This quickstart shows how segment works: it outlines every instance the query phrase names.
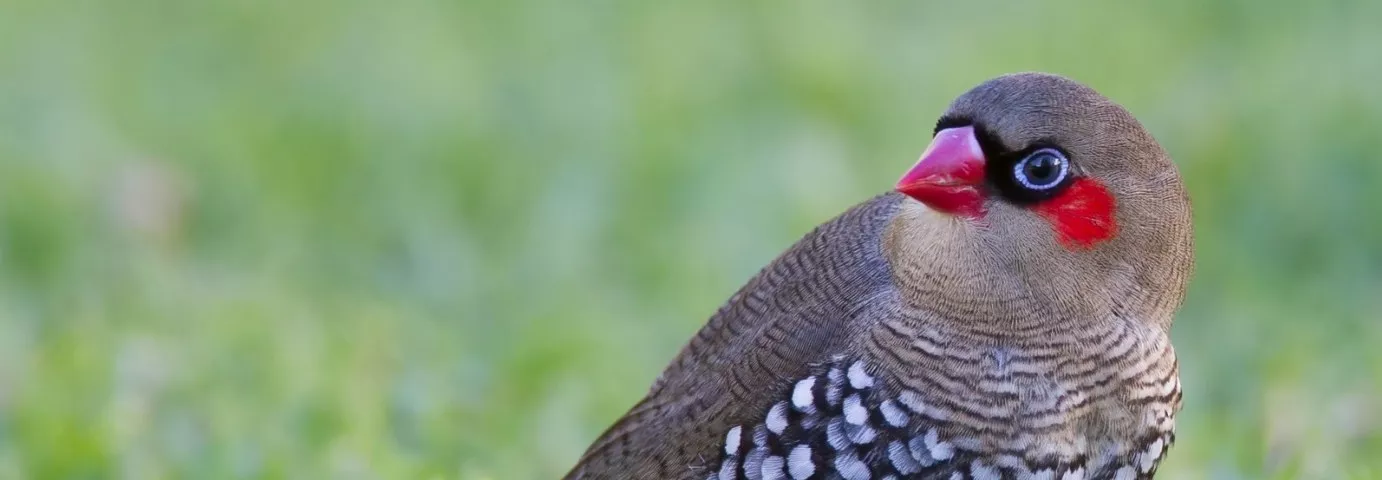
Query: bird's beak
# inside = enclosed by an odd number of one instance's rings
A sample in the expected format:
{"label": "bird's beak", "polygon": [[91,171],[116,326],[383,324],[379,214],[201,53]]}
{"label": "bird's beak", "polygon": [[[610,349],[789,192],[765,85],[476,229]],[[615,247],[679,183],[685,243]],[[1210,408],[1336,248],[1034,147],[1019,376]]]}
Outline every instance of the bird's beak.
{"label": "bird's beak", "polygon": [[942,130],[936,134],[928,148],[924,151],[917,162],[898,182],[895,189],[935,210],[950,214],[970,216],[979,216],[983,214],[984,195],[982,187],[984,181],[986,160],[971,125]]}

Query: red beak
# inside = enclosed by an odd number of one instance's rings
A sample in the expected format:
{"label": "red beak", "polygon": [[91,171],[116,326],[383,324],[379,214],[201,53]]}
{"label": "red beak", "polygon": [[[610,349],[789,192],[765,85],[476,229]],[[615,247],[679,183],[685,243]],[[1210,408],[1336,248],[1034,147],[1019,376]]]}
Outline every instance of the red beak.
{"label": "red beak", "polygon": [[898,182],[895,189],[935,210],[950,214],[977,217],[984,213],[984,195],[982,188],[985,176],[986,159],[975,136],[972,125],[941,130],[922,154],[918,161]]}

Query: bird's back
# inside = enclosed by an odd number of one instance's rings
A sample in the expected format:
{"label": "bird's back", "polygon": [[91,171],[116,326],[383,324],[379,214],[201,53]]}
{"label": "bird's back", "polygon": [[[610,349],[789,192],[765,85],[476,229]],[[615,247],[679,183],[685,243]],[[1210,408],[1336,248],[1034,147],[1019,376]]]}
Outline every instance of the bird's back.
{"label": "bird's back", "polygon": [[829,360],[828,353],[845,344],[854,324],[885,314],[891,307],[883,299],[891,298],[887,267],[880,250],[880,239],[901,197],[892,193],[866,201],[814,230],[756,275],[719,310],[662,373],[645,397],[597,440],[567,478],[588,479],[619,478],[704,478],[718,468],[718,452],[731,425],[761,416],[793,382]]}

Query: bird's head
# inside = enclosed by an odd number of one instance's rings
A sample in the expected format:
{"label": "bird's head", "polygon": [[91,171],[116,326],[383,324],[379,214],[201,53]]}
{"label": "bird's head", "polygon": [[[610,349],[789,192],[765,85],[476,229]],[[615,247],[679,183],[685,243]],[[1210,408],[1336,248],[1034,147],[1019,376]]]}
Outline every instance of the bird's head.
{"label": "bird's head", "polygon": [[1054,74],[1024,73],[991,79],[957,98],[937,123],[932,142],[915,165],[900,178],[895,190],[907,196],[888,239],[896,273],[948,280],[964,292],[939,294],[988,296],[1005,303],[1034,301],[1045,316],[1134,315],[1169,326],[1170,315],[1182,300],[1192,261],[1190,204],[1175,166],[1161,147],[1126,110],[1086,86]]}

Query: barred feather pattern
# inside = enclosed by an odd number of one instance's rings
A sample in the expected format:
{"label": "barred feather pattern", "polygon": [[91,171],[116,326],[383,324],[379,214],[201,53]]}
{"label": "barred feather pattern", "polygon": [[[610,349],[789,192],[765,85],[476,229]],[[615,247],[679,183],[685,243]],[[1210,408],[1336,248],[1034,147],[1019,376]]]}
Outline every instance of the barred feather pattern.
{"label": "barred feather pattern", "polygon": [[1126,480],[1152,478],[1162,458],[1174,441],[1174,413],[1179,404],[1179,384],[1173,373],[1138,394],[1138,404],[1146,406],[1135,441],[1102,440],[1085,435],[1062,435],[1070,429],[1069,415],[1079,411],[1083,397],[1068,396],[1052,404],[1044,415],[1032,412],[1020,422],[1049,425],[1044,429],[1011,429],[1014,418],[992,417],[993,407],[945,404],[912,389],[898,388],[893,381],[865,361],[838,356],[831,362],[813,369],[814,373],[799,380],[755,422],[732,426],[725,432],[718,463],[710,467],[705,480],[767,480],[844,479],[848,480],[955,479],[1103,479]]}

